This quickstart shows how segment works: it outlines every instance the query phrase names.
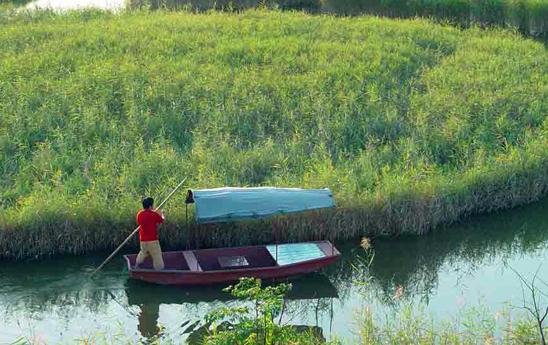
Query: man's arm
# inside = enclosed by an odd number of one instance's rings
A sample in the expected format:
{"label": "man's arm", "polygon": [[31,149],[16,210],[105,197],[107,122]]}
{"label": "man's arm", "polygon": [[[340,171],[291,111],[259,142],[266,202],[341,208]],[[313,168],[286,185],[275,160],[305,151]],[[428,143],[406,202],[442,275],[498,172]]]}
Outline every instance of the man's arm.
{"label": "man's arm", "polygon": [[158,209],[156,213],[157,213],[158,217],[157,216],[158,220],[157,218],[158,223],[163,223],[165,219],[165,216],[162,209]]}

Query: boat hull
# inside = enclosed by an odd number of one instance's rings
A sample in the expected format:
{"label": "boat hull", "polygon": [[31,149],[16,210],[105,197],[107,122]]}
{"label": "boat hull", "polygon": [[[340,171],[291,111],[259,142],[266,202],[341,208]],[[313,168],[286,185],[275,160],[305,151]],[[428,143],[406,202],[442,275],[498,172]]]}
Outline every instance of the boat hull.
{"label": "boat hull", "polygon": [[[265,246],[257,246],[233,248],[205,249],[207,250],[170,252],[163,253],[166,264],[166,270],[138,269],[134,268],[135,255],[128,255],[124,256],[127,262],[129,274],[131,278],[157,284],[172,285],[204,285],[235,282],[243,277],[250,277],[264,279],[278,279],[301,275],[317,271],[339,259],[340,253],[328,240],[320,242],[308,242],[304,244],[315,243],[323,253],[322,257],[316,258],[280,265],[272,255],[268,258],[264,257]],[[260,267],[219,269],[219,267],[209,267],[202,269],[200,263],[207,264],[206,259],[219,258],[228,255],[246,255],[253,252],[257,258],[250,257],[250,265],[255,265]],[[171,269],[177,266],[183,269]]]}

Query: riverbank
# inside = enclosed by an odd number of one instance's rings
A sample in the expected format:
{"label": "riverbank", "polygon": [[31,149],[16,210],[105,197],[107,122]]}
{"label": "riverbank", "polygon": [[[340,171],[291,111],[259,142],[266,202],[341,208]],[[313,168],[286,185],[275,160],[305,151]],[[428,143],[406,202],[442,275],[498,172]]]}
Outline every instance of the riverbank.
{"label": "riverbank", "polygon": [[[0,169],[1,173],[0,258],[7,259],[36,258],[61,254],[78,254],[114,248],[134,227],[134,214],[143,195],[158,195],[185,177],[192,188],[225,186],[267,185],[333,189],[338,205],[336,210],[275,220],[282,230],[281,240],[340,239],[377,235],[422,234],[437,226],[475,214],[513,207],[539,199],[548,191],[548,54],[542,44],[502,30],[459,29],[422,20],[394,20],[369,17],[344,18],[260,10],[237,14],[221,13],[133,12],[116,15],[95,11],[72,12],[65,15],[42,12],[9,16],[0,20],[0,114]],[[182,194],[169,203],[162,241],[166,247],[234,245],[272,241],[269,223],[258,222],[186,228]]]}
{"label": "riverbank", "polygon": [[[478,325],[469,312],[482,310],[481,319],[490,325],[498,319],[496,338],[505,334],[504,310],[511,311],[513,322],[520,314],[518,310],[508,310],[508,305],[519,306],[523,303],[519,278],[511,268],[530,280],[548,255],[548,215],[544,211],[548,205],[546,200],[531,205],[489,215],[479,216],[423,236],[403,236],[398,239],[380,239],[371,240],[376,255],[368,271],[363,268],[363,251],[358,241],[336,242],[343,257],[320,274],[312,274],[291,281],[293,287],[289,295],[284,317],[288,324],[312,326],[323,331],[323,335],[330,340],[336,337],[345,343],[354,343],[368,307],[375,318],[376,329],[387,336],[398,327],[389,327],[385,321],[398,320],[406,306],[415,306],[422,314],[414,314],[412,319],[426,321],[423,317],[435,319],[437,327],[445,325],[441,320],[445,320],[458,329],[462,335],[475,335],[478,341],[483,340],[478,333],[461,327],[464,316],[470,325]],[[1,266],[0,324],[4,330],[0,335],[0,341],[9,343],[19,337],[35,335],[47,343],[56,343],[72,339],[86,339],[99,334],[114,337],[123,333],[136,343],[140,336],[154,338],[161,334],[162,340],[180,342],[182,331],[216,307],[235,306],[235,301],[219,286],[192,287],[158,286],[128,279],[122,257],[117,257],[93,279],[89,279],[89,272],[103,261],[109,252],[73,257],[63,257],[35,262],[14,262]],[[543,264],[537,277],[547,277],[548,268]],[[421,327],[424,332],[441,330]],[[401,335],[415,334],[410,331]]]}

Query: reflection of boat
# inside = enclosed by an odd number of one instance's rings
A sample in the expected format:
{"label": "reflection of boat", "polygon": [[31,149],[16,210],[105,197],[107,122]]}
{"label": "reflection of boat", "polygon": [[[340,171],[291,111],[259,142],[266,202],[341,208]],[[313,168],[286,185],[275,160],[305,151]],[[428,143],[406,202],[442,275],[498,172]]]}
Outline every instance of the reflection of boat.
{"label": "reflection of boat", "polygon": [[[136,270],[135,265],[136,255],[125,255],[130,277],[157,284],[202,285],[236,281],[241,277],[254,277],[264,279],[273,279],[305,274],[316,271],[334,262],[341,255],[330,241],[314,242],[223,248],[167,252],[163,254],[165,270],[152,270],[151,260],[147,260]],[[196,204],[196,218],[198,223],[222,222],[253,218],[262,218],[270,215],[291,213],[335,206],[329,189],[315,190],[307,190],[287,188],[220,188],[207,190],[189,191],[186,202]]]}
{"label": "reflection of boat", "polygon": [[[140,310],[138,318],[138,328],[143,337],[152,339],[158,335],[160,330],[158,326],[159,313],[161,304],[182,304],[186,303],[195,304],[202,302],[227,301],[236,299],[230,293],[223,291],[224,285],[196,286],[172,286],[148,284],[133,280],[127,280],[125,289],[129,305],[138,306]],[[309,300],[316,299],[318,304],[320,299],[338,297],[337,290],[326,276],[319,274],[311,274],[304,278],[290,280],[292,287],[286,298],[290,300]],[[192,322],[188,320],[184,325],[188,338],[186,342],[190,344],[194,343],[199,344],[208,327],[198,321]],[[322,329],[316,326],[292,326],[297,327],[299,331],[310,331],[321,339],[324,339]]]}
{"label": "reflection of boat", "polygon": [[[127,280],[125,289],[129,305],[156,304],[178,304],[187,303],[196,304],[201,302],[222,301],[232,300],[234,297],[229,293],[222,291],[225,285],[198,286],[167,286],[148,284],[139,281],[131,280]],[[338,297],[337,291],[328,278],[321,274],[312,274],[304,278],[295,279],[290,281],[292,287],[287,296],[288,299],[293,300],[325,298]]]}

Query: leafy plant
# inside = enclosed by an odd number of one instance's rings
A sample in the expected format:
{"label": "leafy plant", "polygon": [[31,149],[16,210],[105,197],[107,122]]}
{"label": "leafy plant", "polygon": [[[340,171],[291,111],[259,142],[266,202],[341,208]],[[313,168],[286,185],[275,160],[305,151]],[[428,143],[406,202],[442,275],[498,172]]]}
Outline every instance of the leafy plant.
{"label": "leafy plant", "polygon": [[323,339],[319,338],[310,331],[302,333],[289,325],[281,325],[280,321],[276,322],[276,318],[283,312],[284,304],[284,297],[291,288],[291,284],[280,284],[273,286],[262,287],[260,279],[241,278],[238,284],[224,289],[235,297],[242,301],[248,302],[249,306],[225,307],[210,312],[205,318],[205,322],[209,327],[210,333],[204,338],[204,344],[216,345],[227,344],[244,344],[248,345],[257,344],[273,345],[278,344],[315,344],[324,343]]}

